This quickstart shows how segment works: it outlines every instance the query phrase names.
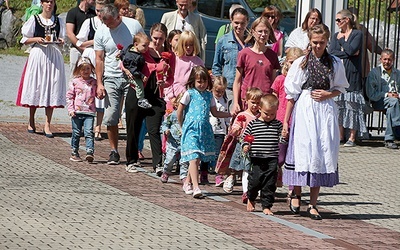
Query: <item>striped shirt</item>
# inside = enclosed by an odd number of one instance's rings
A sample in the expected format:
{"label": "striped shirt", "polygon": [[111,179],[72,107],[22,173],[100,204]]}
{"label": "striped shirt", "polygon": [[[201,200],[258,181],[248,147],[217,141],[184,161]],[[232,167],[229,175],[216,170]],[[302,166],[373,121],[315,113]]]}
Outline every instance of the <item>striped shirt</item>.
{"label": "striped shirt", "polygon": [[[247,126],[243,135],[244,139],[246,135],[250,135],[254,136],[254,140],[251,144],[249,153],[250,157],[265,158],[274,157],[278,157],[279,149],[278,143],[281,132],[283,126],[281,122],[276,119],[269,122],[266,122],[259,119],[255,119],[250,122]],[[242,146],[248,145],[249,143],[244,141]]]}

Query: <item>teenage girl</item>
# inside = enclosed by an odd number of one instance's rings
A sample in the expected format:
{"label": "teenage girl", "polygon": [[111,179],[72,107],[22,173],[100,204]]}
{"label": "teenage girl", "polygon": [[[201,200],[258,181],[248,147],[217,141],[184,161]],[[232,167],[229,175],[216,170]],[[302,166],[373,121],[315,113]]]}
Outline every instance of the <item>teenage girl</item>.
{"label": "teenage girl", "polygon": [[[192,194],[194,198],[198,198],[202,196],[202,192],[199,188],[198,179],[198,169],[201,161],[207,162],[215,160],[215,146],[212,129],[209,119],[210,111],[214,117],[227,118],[231,115],[225,112],[217,111],[215,101],[210,90],[212,87],[212,82],[207,70],[204,66],[195,66],[191,71],[187,85],[188,90],[184,94],[178,107],[177,113],[178,121],[182,128],[181,149],[181,162],[189,162],[189,173],[183,186],[185,193]],[[193,189],[191,185],[193,183]]]}

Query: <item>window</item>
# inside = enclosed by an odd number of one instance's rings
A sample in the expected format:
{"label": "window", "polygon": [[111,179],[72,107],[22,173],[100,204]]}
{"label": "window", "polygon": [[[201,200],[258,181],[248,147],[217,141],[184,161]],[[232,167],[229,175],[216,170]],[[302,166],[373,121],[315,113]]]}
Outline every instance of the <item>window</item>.
{"label": "window", "polygon": [[209,16],[220,18],[221,18],[221,10],[222,0],[199,0],[197,1],[198,11]]}
{"label": "window", "polygon": [[161,8],[176,9],[176,4],[175,6],[176,1],[174,0],[137,0],[137,5],[143,7],[154,7]]}

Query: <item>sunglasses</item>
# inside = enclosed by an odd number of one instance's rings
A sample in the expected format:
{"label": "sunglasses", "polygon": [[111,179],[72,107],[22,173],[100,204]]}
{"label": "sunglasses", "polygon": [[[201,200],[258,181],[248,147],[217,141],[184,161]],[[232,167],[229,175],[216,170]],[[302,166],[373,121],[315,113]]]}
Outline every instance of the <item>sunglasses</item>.
{"label": "sunglasses", "polygon": [[346,18],[338,18],[334,20],[337,22],[340,22]]}
{"label": "sunglasses", "polygon": [[265,16],[268,20],[270,18],[275,19],[275,16],[271,15],[267,15]]}

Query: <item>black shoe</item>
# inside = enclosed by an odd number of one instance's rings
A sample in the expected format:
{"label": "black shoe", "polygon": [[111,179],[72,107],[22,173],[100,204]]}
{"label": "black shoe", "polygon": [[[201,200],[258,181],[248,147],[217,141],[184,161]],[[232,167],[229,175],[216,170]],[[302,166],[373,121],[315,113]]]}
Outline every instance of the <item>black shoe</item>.
{"label": "black shoe", "polygon": [[393,142],[395,141],[385,141],[385,147],[391,149],[398,149],[398,145],[395,143]]}
{"label": "black shoe", "polygon": [[111,151],[109,159],[107,163],[109,165],[118,165],[120,162],[120,157],[119,153],[115,152],[116,151]]}
{"label": "black shoe", "polygon": [[90,163],[92,163],[94,160],[94,156],[92,152],[88,152],[86,155],[85,160],[89,162]]}
{"label": "black shoe", "polygon": [[163,167],[159,164],[157,164],[156,167],[153,167],[154,172],[155,172],[158,177],[162,177],[161,176],[163,172]]}
{"label": "black shoe", "polygon": [[310,206],[312,207],[308,207],[307,212],[307,213],[312,220],[322,220],[322,217],[318,214],[311,214],[311,209],[315,209],[318,213],[318,209],[314,206]]}
{"label": "black shoe", "polygon": [[297,207],[292,205],[292,199],[297,199],[299,200],[299,204],[301,204],[301,197],[300,195],[296,195],[295,196],[294,191],[289,198],[289,207],[292,213],[295,214],[299,214],[300,212],[300,206]]}

